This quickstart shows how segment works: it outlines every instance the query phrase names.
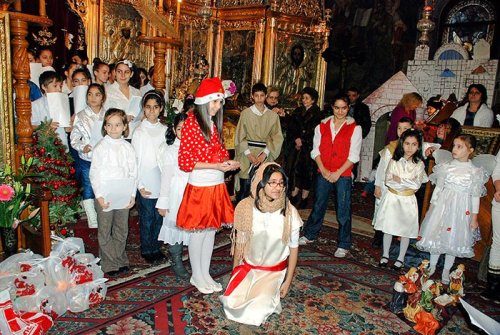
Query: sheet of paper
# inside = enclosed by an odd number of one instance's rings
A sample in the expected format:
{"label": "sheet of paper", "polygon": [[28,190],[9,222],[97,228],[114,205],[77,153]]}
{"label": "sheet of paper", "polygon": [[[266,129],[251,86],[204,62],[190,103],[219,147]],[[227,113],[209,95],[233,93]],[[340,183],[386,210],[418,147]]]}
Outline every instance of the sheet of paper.
{"label": "sheet of paper", "polygon": [[151,192],[150,198],[157,198],[159,197],[161,180],[161,173],[159,167],[155,167],[144,174],[141,179],[141,185],[143,185],[147,191]]}
{"label": "sheet of paper", "polygon": [[130,100],[129,105],[126,111],[126,114],[134,116],[136,118],[140,115],[142,111],[141,104],[142,97],[138,96],[132,96]]}
{"label": "sheet of paper", "polygon": [[96,121],[91,129],[90,138],[90,145],[91,145],[93,149],[99,141],[103,138],[102,133],[102,129],[103,121],[101,120],[97,121]]}
{"label": "sheet of paper", "polygon": [[84,85],[80,85],[75,87],[74,87],[72,92],[71,95],[73,98],[74,109],[75,113],[78,113],[84,109],[85,109],[86,105],[86,98],[87,94],[88,86]]}
{"label": "sheet of paper", "polygon": [[86,67],[89,72],[91,76],[92,82],[95,82],[95,76],[93,72],[93,64],[87,64]]}
{"label": "sheet of paper", "polygon": [[34,83],[39,87],[39,78],[42,73],[46,71],[55,71],[53,67],[49,66],[43,68],[41,63],[30,63],[30,80]]}
{"label": "sheet of paper", "polygon": [[500,334],[500,323],[483,313],[478,310],[474,307],[461,298],[460,297],[460,302],[469,315],[470,319],[472,323],[486,332],[486,333],[491,335]]}
{"label": "sheet of paper", "polygon": [[130,202],[130,200],[135,188],[135,180],[132,178],[126,178],[122,179],[107,180],[104,184],[104,189],[107,191],[104,195],[104,200],[109,204],[109,208],[102,210],[106,212],[116,209],[123,209],[127,207]]}
{"label": "sheet of paper", "polygon": [[70,108],[69,103],[69,99],[67,94],[56,92],[46,94],[47,98],[49,112],[51,119],[55,122],[59,122],[59,127],[67,127],[71,126]]}

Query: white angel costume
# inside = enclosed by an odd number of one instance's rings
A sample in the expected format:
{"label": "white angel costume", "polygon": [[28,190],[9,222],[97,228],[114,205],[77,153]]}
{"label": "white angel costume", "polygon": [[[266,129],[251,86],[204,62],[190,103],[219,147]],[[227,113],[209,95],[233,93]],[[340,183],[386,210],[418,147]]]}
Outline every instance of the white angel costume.
{"label": "white angel costume", "polygon": [[291,232],[289,245],[284,245],[282,240],[285,217],[281,214],[281,210],[265,213],[261,212],[254,207],[253,213],[252,236],[248,253],[242,264],[234,269],[225,293],[219,297],[222,303],[227,318],[245,324],[260,326],[273,313],[281,314],[280,289],[287,271],[287,260],[291,248],[298,248],[299,230],[302,225],[302,221],[296,209],[291,206]]}
{"label": "white angel costume", "polygon": [[[420,187],[423,182],[427,182],[428,178],[425,172],[425,164],[421,161],[415,163],[411,160],[402,158],[397,161],[391,159],[386,170],[385,184],[387,189],[380,202],[375,221],[374,229],[382,231],[387,234],[415,239],[418,235],[418,207],[416,198],[414,194]],[[402,182],[398,183],[392,178],[398,175]]]}
{"label": "white angel costume", "polygon": [[178,165],[178,154],[180,146],[180,141],[177,137],[173,144],[169,145],[162,143],[159,149],[157,159],[161,174],[161,182],[160,195],[157,202],[156,207],[163,209],[168,209],[168,214],[164,217],[162,226],[159,233],[158,240],[163,241],[171,245],[183,243],[186,247],[189,244],[190,232],[176,227],[177,215],[189,177],[189,173],[182,171]]}
{"label": "white angel costume", "polygon": [[488,174],[483,168],[474,166],[471,161],[463,162],[452,160],[452,161],[436,165],[429,179],[436,185],[431,200],[431,206],[422,223],[420,233],[421,239],[416,245],[418,249],[430,252],[432,254],[446,254],[458,257],[474,257],[473,245],[475,241],[474,230],[470,228],[472,214],[478,213],[480,198],[486,191],[484,185],[488,179]]}

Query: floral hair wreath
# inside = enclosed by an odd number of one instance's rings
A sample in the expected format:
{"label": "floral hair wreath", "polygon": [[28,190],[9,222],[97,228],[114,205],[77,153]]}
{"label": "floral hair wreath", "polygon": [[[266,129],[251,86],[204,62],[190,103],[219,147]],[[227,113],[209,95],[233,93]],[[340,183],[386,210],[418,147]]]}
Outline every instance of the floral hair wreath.
{"label": "floral hair wreath", "polygon": [[123,64],[127,65],[132,71],[133,69],[133,63],[127,59],[123,59],[125,60],[118,61],[116,64],[116,65]]}

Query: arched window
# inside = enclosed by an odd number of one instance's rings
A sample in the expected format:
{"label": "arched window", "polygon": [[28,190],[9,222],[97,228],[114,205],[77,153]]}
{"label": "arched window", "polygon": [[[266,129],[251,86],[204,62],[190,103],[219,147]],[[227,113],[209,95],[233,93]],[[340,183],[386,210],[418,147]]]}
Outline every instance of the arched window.
{"label": "arched window", "polygon": [[446,18],[443,31],[442,43],[454,43],[462,45],[466,47],[471,47],[481,39],[485,39],[491,45],[493,41],[496,20],[494,8],[490,1],[482,0],[470,0],[460,2],[451,8]]}

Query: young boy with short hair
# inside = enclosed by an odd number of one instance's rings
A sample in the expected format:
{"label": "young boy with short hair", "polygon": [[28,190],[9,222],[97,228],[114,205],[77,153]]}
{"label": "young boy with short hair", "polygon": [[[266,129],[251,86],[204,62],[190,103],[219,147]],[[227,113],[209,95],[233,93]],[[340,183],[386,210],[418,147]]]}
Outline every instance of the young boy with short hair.
{"label": "young boy with short hair", "polygon": [[270,162],[275,160],[279,156],[283,142],[283,137],[278,114],[275,113],[266,107],[265,103],[267,95],[267,88],[263,83],[258,83],[252,86],[251,95],[254,104],[242,111],[236,130],[235,137],[235,160],[239,161],[241,165],[238,175],[239,183],[237,182],[235,188],[238,192],[237,201],[241,200],[249,195],[250,187],[250,170],[257,167],[264,162]]}

